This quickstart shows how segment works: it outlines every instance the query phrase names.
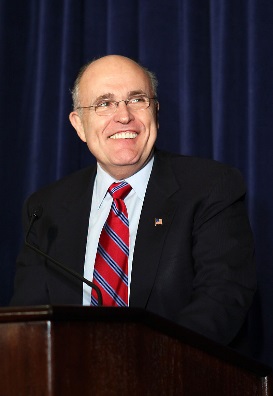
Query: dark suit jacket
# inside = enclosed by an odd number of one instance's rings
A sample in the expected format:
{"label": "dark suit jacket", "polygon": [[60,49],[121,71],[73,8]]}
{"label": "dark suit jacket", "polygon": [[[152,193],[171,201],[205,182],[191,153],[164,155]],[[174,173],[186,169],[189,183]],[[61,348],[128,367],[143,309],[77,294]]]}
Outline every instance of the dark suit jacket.
{"label": "dark suit jacket", "polygon": [[[130,297],[130,306],[144,308],[225,344],[232,341],[243,323],[252,300],[256,284],[253,258],[254,252],[252,235],[244,205],[245,187],[240,173],[236,170],[214,161],[166,153],[157,151],[155,155],[155,161],[147,189],[138,229],[133,262]],[[96,170],[95,166],[79,171],[35,193],[26,201],[24,209],[24,229],[28,228],[30,215],[37,204],[43,207],[43,216],[34,223],[29,239],[34,244],[44,251],[67,266],[82,274],[84,263],[87,233],[93,186]],[[82,284],[76,280],[55,269],[41,257],[24,246],[18,258],[14,295],[10,305],[57,304],[82,304]],[[161,218],[163,224],[155,226],[155,218]]]}

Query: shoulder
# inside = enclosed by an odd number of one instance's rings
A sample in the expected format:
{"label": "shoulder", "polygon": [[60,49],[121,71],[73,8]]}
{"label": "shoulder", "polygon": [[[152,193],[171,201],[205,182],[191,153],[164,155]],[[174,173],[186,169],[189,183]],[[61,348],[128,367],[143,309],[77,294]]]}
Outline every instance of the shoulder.
{"label": "shoulder", "polygon": [[28,199],[28,201],[33,202],[53,201],[60,200],[72,200],[77,199],[77,197],[85,193],[93,185],[96,173],[96,165],[94,165],[69,174],[58,180],[37,190],[36,192],[32,193]]}
{"label": "shoulder", "polygon": [[211,159],[184,155],[160,150],[156,150],[155,154],[155,158],[160,161],[167,162],[171,163],[178,168],[183,168],[184,171],[191,170],[189,171],[194,171],[195,169],[199,171],[203,169],[206,171],[213,171],[213,170],[221,172],[225,170],[232,169],[239,172],[237,169],[227,164]]}
{"label": "shoulder", "polygon": [[209,190],[220,184],[232,187],[232,188],[239,189],[243,194],[245,190],[245,184],[241,173],[238,169],[226,164],[219,162],[215,160],[178,154],[162,151],[156,151],[155,158],[155,163],[159,168],[168,167],[180,186],[190,186],[199,190],[204,189]]}

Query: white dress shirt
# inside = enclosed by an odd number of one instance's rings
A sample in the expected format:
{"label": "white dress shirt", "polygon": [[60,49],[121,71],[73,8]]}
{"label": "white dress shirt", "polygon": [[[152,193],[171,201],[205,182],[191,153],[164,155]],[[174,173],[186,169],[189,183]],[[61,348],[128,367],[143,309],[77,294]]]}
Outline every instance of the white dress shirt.
{"label": "white dress shirt", "polygon": [[[84,277],[92,281],[95,260],[99,238],[103,227],[110,211],[111,205],[113,200],[111,195],[107,190],[113,182],[118,182],[121,180],[115,180],[97,164],[97,173],[94,184],[92,202],[89,220],[84,269]],[[131,191],[127,196],[124,201],[126,205],[129,219],[129,231],[130,235],[129,244],[128,273],[128,284],[129,288],[128,293],[130,296],[130,284],[134,249],[136,237],[140,216],[145,195],[153,164],[154,157],[142,169],[135,174],[124,180],[133,187]],[[91,295],[91,288],[84,283],[83,290],[83,305],[90,305]]]}

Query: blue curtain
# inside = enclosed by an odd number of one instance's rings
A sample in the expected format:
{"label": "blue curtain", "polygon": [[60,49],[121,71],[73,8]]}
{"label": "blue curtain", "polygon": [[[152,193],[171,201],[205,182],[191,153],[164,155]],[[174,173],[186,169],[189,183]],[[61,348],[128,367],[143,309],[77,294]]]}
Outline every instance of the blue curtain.
{"label": "blue curtain", "polygon": [[258,279],[259,285],[255,301],[249,317],[249,334],[254,356],[273,366],[273,237],[273,208],[271,202],[273,195],[273,5],[271,0],[72,0],[0,0],[0,74],[1,236],[0,263],[1,267],[0,302],[2,306],[8,304],[12,291],[16,256],[22,242],[21,225],[21,207],[26,196],[36,189],[94,161],[84,144],[78,138],[68,120],[71,104],[70,90],[79,67],[95,57],[114,53],[132,57],[155,72],[159,78],[160,124],[158,147],[185,154],[212,158],[234,165],[242,171],[248,187],[247,205],[256,242]]}

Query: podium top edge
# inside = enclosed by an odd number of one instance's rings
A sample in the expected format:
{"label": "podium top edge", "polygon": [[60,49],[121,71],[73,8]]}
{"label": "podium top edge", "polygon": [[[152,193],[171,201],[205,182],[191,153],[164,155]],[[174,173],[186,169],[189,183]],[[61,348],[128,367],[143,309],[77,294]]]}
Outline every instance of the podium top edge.
{"label": "podium top edge", "polygon": [[75,322],[80,321],[118,323],[131,323],[144,325],[154,330],[194,347],[237,366],[252,372],[261,377],[272,376],[273,371],[271,367],[259,362],[240,353],[230,348],[211,340],[206,337],[141,308],[134,308],[94,307],[75,305],[61,305],[57,306],[48,305],[19,307],[0,307],[0,325],[6,323],[31,322],[43,321],[60,322]]}

